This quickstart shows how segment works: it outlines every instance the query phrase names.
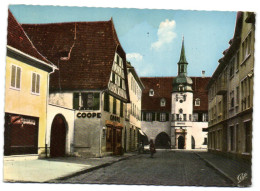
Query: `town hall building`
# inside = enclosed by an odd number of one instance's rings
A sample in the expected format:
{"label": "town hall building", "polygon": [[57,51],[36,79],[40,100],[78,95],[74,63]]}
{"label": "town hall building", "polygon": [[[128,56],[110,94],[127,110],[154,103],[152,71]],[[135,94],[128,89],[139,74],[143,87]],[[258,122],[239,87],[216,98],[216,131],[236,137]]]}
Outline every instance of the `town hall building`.
{"label": "town hall building", "polygon": [[183,39],[180,58],[178,64],[178,73],[177,77],[142,77],[141,79],[145,87],[142,96],[142,130],[147,136],[148,140],[154,140],[156,148],[188,149],[206,149],[207,147],[208,108],[208,94],[206,87],[211,77],[204,77],[204,71],[202,71],[202,77],[187,77],[187,71],[188,63],[186,59],[184,45],[184,41]]}

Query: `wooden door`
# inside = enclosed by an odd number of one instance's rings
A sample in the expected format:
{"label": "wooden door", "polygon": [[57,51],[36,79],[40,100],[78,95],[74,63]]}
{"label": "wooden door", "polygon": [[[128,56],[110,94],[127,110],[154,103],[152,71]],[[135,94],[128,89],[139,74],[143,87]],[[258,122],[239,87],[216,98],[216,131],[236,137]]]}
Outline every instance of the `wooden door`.
{"label": "wooden door", "polygon": [[64,119],[61,115],[57,115],[54,119],[52,124],[51,131],[51,135],[50,152],[50,156],[53,157],[58,157],[65,156],[66,137],[66,127]]}

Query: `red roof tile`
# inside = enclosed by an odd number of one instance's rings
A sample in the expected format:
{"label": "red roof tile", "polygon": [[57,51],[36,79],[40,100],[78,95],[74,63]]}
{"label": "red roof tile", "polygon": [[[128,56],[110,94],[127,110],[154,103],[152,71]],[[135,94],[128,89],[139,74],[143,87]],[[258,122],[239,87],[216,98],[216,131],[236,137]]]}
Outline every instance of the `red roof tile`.
{"label": "red roof tile", "polygon": [[[142,93],[142,110],[151,111],[160,111],[171,112],[171,101],[172,85],[173,79],[176,77],[141,77],[141,79],[145,87],[145,88]],[[200,101],[200,106],[193,106],[194,112],[204,111],[208,111],[208,93],[206,89],[207,84],[210,79],[210,77],[190,77],[193,81],[193,99],[200,98],[201,102]],[[160,107],[160,100],[163,98],[167,99],[166,100],[166,106],[164,107]],[[149,96],[149,92],[150,88],[154,90],[154,96]]]}
{"label": "red roof tile", "polygon": [[13,15],[9,9],[8,12],[8,28],[7,41],[7,45],[8,45],[22,52],[40,60],[52,65],[52,63],[39,53],[26,34],[21,26],[18,22]]}
{"label": "red roof tile", "polygon": [[[108,21],[90,22],[75,22],[63,23],[41,24],[22,24],[22,26],[37,48],[60,69],[50,76],[50,90],[71,90],[94,89],[106,89],[109,81],[111,71],[115,53],[117,51],[123,59],[125,67],[126,69],[126,62],[125,53],[122,48],[116,34],[112,19]],[[61,57],[67,56],[70,51],[70,56],[69,60],[61,60]]]}

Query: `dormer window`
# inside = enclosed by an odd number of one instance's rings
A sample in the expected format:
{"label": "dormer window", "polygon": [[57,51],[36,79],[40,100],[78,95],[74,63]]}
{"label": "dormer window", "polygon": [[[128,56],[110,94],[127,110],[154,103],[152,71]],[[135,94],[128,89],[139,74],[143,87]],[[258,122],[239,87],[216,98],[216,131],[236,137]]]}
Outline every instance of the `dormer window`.
{"label": "dormer window", "polygon": [[200,106],[200,100],[201,99],[197,98],[195,100],[195,106]]}
{"label": "dormer window", "polygon": [[154,91],[155,90],[151,89],[149,91],[149,96],[154,96]]}
{"label": "dormer window", "polygon": [[160,102],[160,106],[163,107],[167,106],[166,105],[166,101],[165,98],[162,98]]}
{"label": "dormer window", "polygon": [[184,91],[184,87],[181,83],[179,86],[179,91]]}

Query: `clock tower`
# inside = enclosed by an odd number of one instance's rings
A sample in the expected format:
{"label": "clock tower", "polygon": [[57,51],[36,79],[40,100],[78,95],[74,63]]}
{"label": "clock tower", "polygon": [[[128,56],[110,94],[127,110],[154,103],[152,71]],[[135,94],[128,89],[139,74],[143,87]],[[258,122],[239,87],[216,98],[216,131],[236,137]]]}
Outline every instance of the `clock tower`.
{"label": "clock tower", "polygon": [[188,63],[186,59],[185,52],[184,43],[184,39],[183,37],[180,58],[178,64],[178,74],[176,78],[174,78],[172,85],[173,89],[172,90],[172,101],[171,112],[172,116],[171,129],[171,147],[177,149],[190,149],[191,145],[191,137],[189,129],[191,129],[192,125],[193,105],[193,94],[192,85],[193,83],[191,78],[187,76],[187,69]]}

